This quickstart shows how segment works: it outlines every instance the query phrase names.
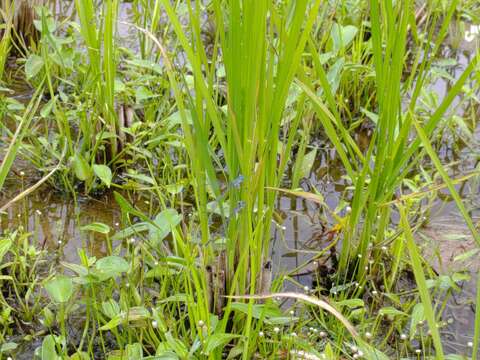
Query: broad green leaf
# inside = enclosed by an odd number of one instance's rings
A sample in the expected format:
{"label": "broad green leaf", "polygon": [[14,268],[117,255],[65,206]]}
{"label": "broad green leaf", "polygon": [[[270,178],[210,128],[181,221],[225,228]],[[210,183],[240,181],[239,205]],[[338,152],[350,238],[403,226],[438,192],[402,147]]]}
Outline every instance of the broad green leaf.
{"label": "broad green leaf", "polygon": [[352,42],[358,31],[357,27],[350,25],[344,26],[337,24],[339,23],[334,23],[331,30],[332,50],[336,52],[347,47]]}
{"label": "broad green leaf", "polygon": [[45,284],[45,288],[49,295],[52,300],[58,303],[64,303],[69,300],[73,293],[73,283],[72,278],[62,275],[57,275],[46,283]]}
{"label": "broad green leaf", "polygon": [[158,214],[154,220],[155,227],[154,225],[149,225],[149,238],[153,246],[158,246],[161,242],[181,221],[182,217],[178,214],[176,210],[172,209],[166,209]]}
{"label": "broad green leaf", "polygon": [[170,331],[164,334],[168,344],[173,351],[182,358],[187,358],[188,354],[188,350],[184,343],[179,340],[174,338],[171,333]]}
{"label": "broad green leaf", "polygon": [[77,352],[71,356],[70,356],[69,360],[90,360],[90,355],[89,357],[88,353],[81,351],[79,351]]}
{"label": "broad green leaf", "polygon": [[126,347],[127,359],[125,360],[135,360],[142,359],[143,357],[143,349],[140,343],[136,343],[132,344],[128,344]]}
{"label": "broad green leaf", "polygon": [[155,96],[150,90],[143,86],[141,86],[136,89],[136,94],[135,92],[136,98],[136,103],[139,104],[142,102]]}
{"label": "broad green leaf", "polygon": [[16,349],[18,346],[18,344],[13,342],[6,342],[0,345],[0,354],[6,353]]}
{"label": "broad green leaf", "polygon": [[102,302],[102,311],[107,317],[111,319],[120,314],[120,307],[117,302],[113,299],[109,299],[109,300]]}
{"label": "broad green leaf", "polygon": [[[281,310],[277,306],[269,304],[253,304],[252,307],[252,317],[256,319],[260,319],[262,317],[267,318],[279,318],[284,315]],[[231,303],[231,309],[237,311],[241,312],[247,315],[249,312],[249,304],[243,303],[236,303]]]}
{"label": "broad green leaf", "polygon": [[112,236],[112,241],[120,240],[136,235],[137,235],[142,232],[144,232],[150,229],[150,224],[145,222],[140,222],[142,223],[137,223],[120,231],[119,231]]}
{"label": "broad green leaf", "polygon": [[311,175],[310,174],[316,158],[317,150],[316,148],[305,155],[302,162],[301,167],[301,178],[307,178]]}
{"label": "broad green leaf", "polygon": [[[358,348],[363,351],[364,355],[364,359],[373,360],[389,360],[390,358],[382,352],[381,351],[366,343],[357,340],[358,344]],[[335,359],[337,358],[333,358],[331,359]]]}
{"label": "broad green leaf", "polygon": [[420,322],[425,320],[424,307],[422,303],[417,303],[414,307],[412,311],[410,326],[410,339],[413,339],[415,335],[417,330],[417,326]]}
{"label": "broad green leaf", "polygon": [[96,176],[109,188],[111,185],[112,178],[112,174],[111,170],[108,166],[104,165],[93,164],[93,170]]}
{"label": "broad green leaf", "polygon": [[77,153],[73,159],[73,168],[76,176],[79,180],[84,181],[85,181],[91,177],[91,170],[89,165],[83,157],[82,155],[78,154]]}
{"label": "broad green leaf", "polygon": [[81,227],[80,230],[85,231],[91,231],[107,235],[111,230],[109,226],[103,223],[98,222],[94,222],[94,223],[89,224]]}
{"label": "broad green leaf", "polygon": [[397,316],[406,316],[407,314],[392,307],[384,307],[379,310],[379,315],[390,316],[396,317]]}
{"label": "broad green leaf", "polygon": [[40,116],[43,118],[47,118],[50,114],[54,106],[56,99],[56,97],[53,97],[48,103],[43,106],[40,112]]}
{"label": "broad green leaf", "polygon": [[98,260],[95,265],[96,270],[100,273],[105,275],[109,277],[115,277],[129,270],[129,266],[128,262],[124,259],[120,257],[116,256],[108,256]]}
{"label": "broad green leaf", "polygon": [[0,240],[0,263],[1,265],[4,256],[9,250],[12,244],[12,240],[7,238],[5,239]]}
{"label": "broad green leaf", "polygon": [[99,328],[100,331],[107,331],[113,329],[117,327],[125,322],[124,313],[120,313],[114,317],[108,322],[104,325]]}
{"label": "broad green leaf", "polygon": [[[476,255],[480,252],[480,250],[479,248],[475,248],[468,251],[457,256],[453,259],[456,262],[462,262],[467,260]],[[1,256],[0,259],[1,261]]]}
{"label": "broad green leaf", "polygon": [[220,347],[224,348],[230,341],[236,338],[238,338],[242,335],[235,334],[217,333],[215,333],[207,338],[205,344],[204,348],[204,352],[208,355],[213,351],[219,347]]}
{"label": "broad green leaf", "polygon": [[47,335],[43,340],[41,350],[41,360],[58,360],[61,358],[57,355],[56,348],[56,343],[53,335]]}
{"label": "broad green leaf", "polygon": [[363,300],[361,299],[347,299],[342,301],[336,302],[336,305],[340,307],[341,306],[345,306],[352,309],[353,308],[364,307],[365,305]]}
{"label": "broad green leaf", "polygon": [[43,58],[35,54],[31,54],[33,55],[30,55],[25,64],[25,73],[28,80],[32,79],[34,77],[41,71],[44,66],[44,62]]}

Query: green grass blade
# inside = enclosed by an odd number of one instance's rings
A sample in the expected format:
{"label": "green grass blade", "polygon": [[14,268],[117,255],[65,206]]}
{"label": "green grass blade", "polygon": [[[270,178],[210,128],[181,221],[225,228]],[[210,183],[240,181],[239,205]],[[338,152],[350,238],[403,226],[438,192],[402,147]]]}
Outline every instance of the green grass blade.
{"label": "green grass blade", "polygon": [[407,248],[410,255],[413,270],[421,300],[424,306],[425,316],[427,320],[436,352],[436,359],[441,360],[445,358],[444,356],[442,344],[432,304],[426,281],[420,256],[416,245],[413,236],[408,220],[406,209],[402,206],[399,207],[401,218],[401,222],[405,237]]}

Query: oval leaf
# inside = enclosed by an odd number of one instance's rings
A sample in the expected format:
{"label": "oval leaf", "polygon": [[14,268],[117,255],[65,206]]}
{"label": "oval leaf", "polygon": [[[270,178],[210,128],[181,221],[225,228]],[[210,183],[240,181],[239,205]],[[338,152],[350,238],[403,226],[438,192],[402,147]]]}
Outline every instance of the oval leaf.
{"label": "oval leaf", "polygon": [[73,283],[71,278],[63,275],[58,275],[52,279],[45,284],[45,288],[49,295],[52,300],[58,303],[64,303],[68,301],[73,293]]}
{"label": "oval leaf", "polygon": [[95,164],[94,166],[93,164],[93,169],[96,176],[109,188],[111,184],[112,178],[112,173],[109,167],[105,165],[99,165]]}

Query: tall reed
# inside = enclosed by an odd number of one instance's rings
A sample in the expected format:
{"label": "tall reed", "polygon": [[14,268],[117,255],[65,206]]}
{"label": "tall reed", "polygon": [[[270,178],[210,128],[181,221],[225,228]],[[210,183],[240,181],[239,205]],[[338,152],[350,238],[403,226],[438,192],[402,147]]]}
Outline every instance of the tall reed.
{"label": "tall reed", "polygon": [[[234,0],[223,2],[216,0],[212,2],[216,28],[217,50],[214,58],[209,61],[200,35],[201,1],[194,1],[189,6],[190,27],[184,28],[169,1],[162,2],[182,49],[185,53],[194,75],[194,95],[190,96],[177,90],[176,94],[177,106],[182,107],[191,114],[193,125],[189,125],[184,115],[183,125],[195,179],[195,190],[202,231],[202,262],[205,267],[216,261],[216,267],[222,267],[222,261],[215,260],[207,211],[208,199],[208,188],[212,190],[216,204],[222,213],[224,230],[226,264],[221,271],[226,271],[225,294],[252,294],[270,291],[261,285],[269,282],[262,278],[263,270],[268,265],[275,193],[267,188],[279,186],[289,157],[292,143],[289,139],[296,135],[300,116],[287,125],[282,123],[286,101],[302,57],[305,45],[318,12],[320,1],[287,1],[280,4],[274,1],[251,2]],[[214,78],[215,66],[221,61],[224,65],[226,73],[227,103],[225,116],[217,104],[219,96]],[[245,336],[243,358],[248,359],[254,346],[251,327],[253,304],[251,300],[246,323],[233,324],[233,330],[242,332]],[[223,194],[216,170],[218,164],[222,165],[227,184]],[[229,300],[226,306],[221,325],[224,330],[228,328],[231,309]],[[303,101],[297,100],[297,113],[303,112]],[[202,279],[203,287],[207,279]]]}

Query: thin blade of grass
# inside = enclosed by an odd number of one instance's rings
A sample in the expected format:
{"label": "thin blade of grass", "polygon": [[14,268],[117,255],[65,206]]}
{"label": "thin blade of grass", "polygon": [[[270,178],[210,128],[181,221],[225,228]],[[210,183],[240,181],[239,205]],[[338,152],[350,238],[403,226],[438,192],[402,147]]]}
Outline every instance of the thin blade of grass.
{"label": "thin blade of grass", "polygon": [[429,291],[427,285],[424,272],[423,267],[417,247],[415,243],[406,212],[405,206],[399,206],[402,227],[404,231],[408,251],[410,255],[413,270],[421,300],[423,304],[426,317],[432,337],[436,353],[436,359],[444,359],[443,347],[437,325]]}

